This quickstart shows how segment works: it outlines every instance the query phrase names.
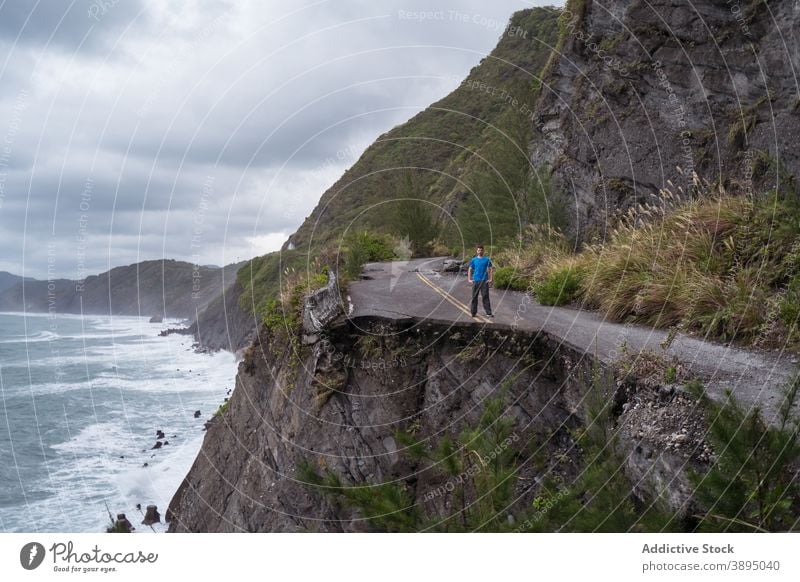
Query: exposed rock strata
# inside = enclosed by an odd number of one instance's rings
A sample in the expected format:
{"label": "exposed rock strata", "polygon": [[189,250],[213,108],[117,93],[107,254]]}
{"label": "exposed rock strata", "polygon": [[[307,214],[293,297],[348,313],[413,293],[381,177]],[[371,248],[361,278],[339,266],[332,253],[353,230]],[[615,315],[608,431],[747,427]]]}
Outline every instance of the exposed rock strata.
{"label": "exposed rock strata", "polygon": [[[338,506],[296,480],[297,465],[307,460],[336,472],[350,483],[373,483],[401,478],[418,502],[435,504],[442,514],[452,513],[450,495],[425,495],[443,485],[441,477],[403,455],[393,434],[398,430],[416,430],[419,437],[437,441],[445,433],[455,436],[463,427],[476,424],[482,411],[482,402],[507,382],[507,415],[515,419],[516,448],[523,459],[519,495],[531,502],[542,474],[533,461],[535,457],[550,459],[547,470],[568,477],[578,471],[571,431],[586,422],[585,399],[592,372],[589,357],[564,348],[545,334],[482,332],[476,326],[431,324],[417,321],[393,322],[377,319],[339,320],[327,330],[324,339],[304,348],[299,358],[287,344],[261,333],[241,364],[228,411],[210,425],[200,455],[170,505],[171,531],[361,531],[365,525],[345,507]],[[623,416],[627,434],[622,451],[634,476],[651,472],[656,478],[639,481],[642,498],[658,495],[683,511],[687,490],[683,473],[687,466],[698,466],[700,449],[662,447],[658,435],[676,430],[669,409],[680,415],[683,403],[674,399],[662,401],[664,423],[654,416],[637,414],[635,408]],[[609,376],[602,389],[606,398],[649,398],[620,392]]]}
{"label": "exposed rock strata", "polygon": [[749,193],[776,188],[797,195],[800,154],[794,138],[800,131],[798,88],[795,64],[800,53],[800,14],[794,1],[784,0],[733,3],[722,0],[682,3],[671,0],[580,0],[567,3],[566,32],[561,49],[543,79],[542,93],[537,110],[537,136],[530,150],[534,165],[552,167],[555,191],[561,191],[572,210],[570,231],[578,240],[604,233],[609,216],[648,201],[663,188],[682,189],[689,196],[691,171],[697,171],[706,181],[721,183],[733,190]]}

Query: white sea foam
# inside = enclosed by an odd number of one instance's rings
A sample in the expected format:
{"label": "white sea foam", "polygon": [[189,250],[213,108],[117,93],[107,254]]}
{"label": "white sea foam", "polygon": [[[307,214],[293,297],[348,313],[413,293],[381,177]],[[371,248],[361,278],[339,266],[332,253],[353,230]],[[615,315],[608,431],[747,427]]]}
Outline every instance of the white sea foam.
{"label": "white sea foam", "polygon": [[4,344],[17,343],[35,343],[51,341],[59,338],[58,334],[50,331],[41,331],[26,337],[23,335],[17,335],[10,338],[4,339],[0,342]]}
{"label": "white sea foam", "polygon": [[[158,331],[175,323],[150,324],[143,318],[93,318],[80,323],[95,344],[85,350],[76,342],[62,343],[57,357],[46,344],[28,348],[30,368],[18,345],[0,370],[3,382],[3,403],[20,415],[36,400],[36,417],[30,417],[28,431],[11,416],[11,425],[0,427],[0,452],[27,447],[47,451],[48,460],[31,469],[30,457],[16,460],[29,465],[13,469],[24,473],[21,483],[0,483],[10,495],[19,490],[17,505],[0,507],[0,531],[51,531],[66,532],[99,531],[108,524],[106,502],[111,513],[124,512],[140,532],[153,530],[140,525],[142,518],[135,505],[157,504],[163,519],[169,501],[196,457],[203,439],[202,425],[222,402],[228,389],[233,387],[236,370],[235,357],[230,353],[198,354],[191,350],[191,339],[184,336],[157,337]],[[52,381],[56,358],[59,366],[72,366],[65,381]],[[157,428],[164,431],[169,444],[153,450]],[[76,321],[64,326],[66,335],[75,336]],[[0,461],[12,467],[10,454],[3,453]],[[28,326],[34,337],[44,331]],[[194,410],[201,410],[201,418],[194,419]],[[4,341],[11,338],[0,329]],[[125,342],[116,340],[126,333]],[[39,328],[49,325],[41,321]]]}

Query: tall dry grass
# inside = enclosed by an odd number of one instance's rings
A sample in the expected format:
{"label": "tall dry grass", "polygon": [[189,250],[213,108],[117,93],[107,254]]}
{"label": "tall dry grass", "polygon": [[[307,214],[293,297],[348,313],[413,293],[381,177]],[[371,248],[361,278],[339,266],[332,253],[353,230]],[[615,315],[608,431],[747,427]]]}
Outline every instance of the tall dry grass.
{"label": "tall dry grass", "polygon": [[[696,178],[690,200],[683,193],[664,190],[651,203],[639,205],[620,217],[606,241],[585,247],[579,254],[573,254],[563,238],[547,237],[545,243],[519,253],[516,267],[532,279],[531,288],[544,292],[543,304],[577,300],[585,307],[597,309],[612,320],[637,322],[657,327],[672,327],[700,333],[711,338],[765,344],[798,339],[797,324],[800,311],[794,304],[800,296],[800,214],[797,204],[770,194],[754,198],[731,195],[723,189],[711,187]],[[571,294],[565,292],[568,287],[575,287],[575,281],[580,282]],[[554,297],[558,288],[564,292]]]}

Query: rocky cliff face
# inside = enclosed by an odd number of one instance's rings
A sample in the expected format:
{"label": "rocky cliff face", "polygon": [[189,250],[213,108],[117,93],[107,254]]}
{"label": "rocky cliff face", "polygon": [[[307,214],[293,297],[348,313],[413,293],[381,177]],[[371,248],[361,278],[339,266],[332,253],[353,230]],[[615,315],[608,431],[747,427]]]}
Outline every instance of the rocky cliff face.
{"label": "rocky cliff face", "polygon": [[240,299],[243,291],[238,282],[234,282],[213,299],[203,311],[198,314],[196,319],[189,329],[189,333],[194,335],[201,349],[213,351],[222,350],[236,352],[249,346],[255,336],[257,325],[257,317],[253,311],[242,307]]}
{"label": "rocky cliff face", "polygon": [[776,189],[797,196],[800,153],[792,138],[800,131],[799,98],[796,67],[800,50],[797,32],[800,15],[796,2],[788,0],[737,2],[719,0],[685,3],[668,0],[570,0],[562,17],[562,45],[543,75],[543,88],[538,106],[537,134],[531,149],[533,164],[552,167],[555,191],[561,193],[572,208],[571,234],[580,240],[604,232],[608,216],[647,201],[663,187],[689,195],[692,171],[712,182],[749,194],[766,189]]}
{"label": "rocky cliff face", "polygon": [[[353,485],[402,479],[417,502],[442,515],[452,515],[455,501],[439,473],[420,462],[411,461],[395,438],[396,430],[413,431],[417,437],[435,442],[447,434],[454,438],[462,427],[476,425],[485,400],[507,384],[505,417],[514,418],[513,446],[523,458],[517,495],[528,504],[536,496],[544,473],[571,478],[580,470],[571,430],[585,425],[587,391],[593,386],[591,358],[565,347],[545,334],[532,335],[512,330],[483,331],[474,325],[449,326],[422,321],[392,322],[378,318],[338,319],[327,325],[324,333],[296,353],[294,345],[262,332],[241,363],[229,410],[210,424],[201,452],[170,505],[171,532],[298,531],[362,531],[366,525],[351,510],[331,501],[298,480],[297,467],[305,461],[335,472]],[[598,388],[605,399],[617,399],[617,415],[625,427],[621,447],[642,499],[661,498],[677,510],[685,511],[689,492],[684,469],[702,464],[701,429],[693,403],[679,394],[629,386],[618,387],[609,374],[604,382]],[[534,457],[548,459],[544,468],[533,462]],[[679,443],[671,435],[682,434]]]}

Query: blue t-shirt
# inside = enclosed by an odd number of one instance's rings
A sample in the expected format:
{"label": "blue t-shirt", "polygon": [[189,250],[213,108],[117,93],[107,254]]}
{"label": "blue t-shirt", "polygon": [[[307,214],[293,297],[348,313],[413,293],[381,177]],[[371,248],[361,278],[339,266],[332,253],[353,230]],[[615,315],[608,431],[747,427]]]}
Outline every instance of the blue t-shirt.
{"label": "blue t-shirt", "polygon": [[471,259],[469,266],[473,269],[473,281],[482,281],[488,279],[488,268],[493,266],[491,260],[488,256],[478,257],[476,256]]}

